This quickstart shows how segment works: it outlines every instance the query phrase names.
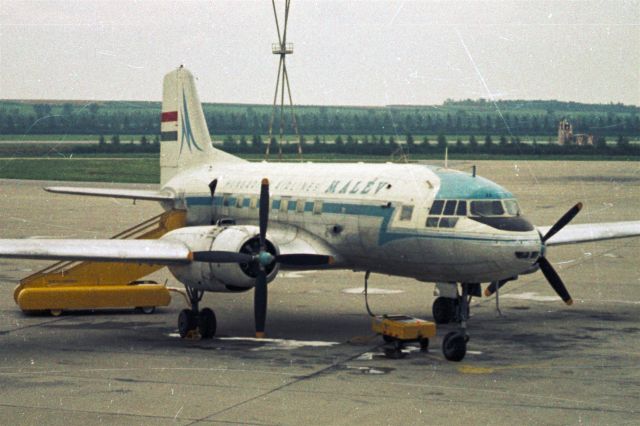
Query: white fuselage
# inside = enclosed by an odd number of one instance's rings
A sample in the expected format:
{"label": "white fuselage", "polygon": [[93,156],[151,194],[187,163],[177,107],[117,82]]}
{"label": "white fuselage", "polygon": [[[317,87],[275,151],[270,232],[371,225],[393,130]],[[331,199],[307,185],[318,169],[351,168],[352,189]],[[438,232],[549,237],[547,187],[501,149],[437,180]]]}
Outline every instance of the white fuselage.
{"label": "white fuselage", "polygon": [[[256,163],[242,162],[228,164],[200,165],[185,169],[168,181],[162,188],[177,195],[179,207],[187,208],[187,225],[210,225],[220,218],[231,217],[239,224],[257,224],[260,183],[263,178],[269,179],[271,200],[269,234],[277,234],[279,242],[295,244],[296,239],[311,240],[337,255],[336,267],[405,276],[432,282],[485,282],[510,278],[531,271],[542,248],[539,234],[533,227],[516,230],[498,229],[461,214],[447,218],[444,211],[434,216],[434,200],[455,200],[469,208],[471,200],[481,199],[498,200],[514,197],[489,180],[455,171],[414,164],[396,164]],[[213,199],[208,185],[215,180],[215,191]],[[502,224],[516,218],[492,218]],[[440,220],[449,226],[432,226]],[[528,224],[525,219],[518,217],[518,222]]]}

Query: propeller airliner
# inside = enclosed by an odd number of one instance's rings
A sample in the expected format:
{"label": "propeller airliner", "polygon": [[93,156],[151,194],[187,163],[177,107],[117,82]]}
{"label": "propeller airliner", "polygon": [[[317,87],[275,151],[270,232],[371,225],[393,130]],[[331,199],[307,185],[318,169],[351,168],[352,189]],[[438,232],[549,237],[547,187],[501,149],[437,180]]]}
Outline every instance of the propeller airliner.
{"label": "propeller airliner", "polygon": [[481,283],[489,283],[484,292],[488,297],[507,282],[540,270],[564,303],[572,304],[571,296],[546,256],[549,246],[636,236],[640,234],[640,221],[568,225],[583,205],[575,205],[551,227],[536,227],[522,215],[515,195],[495,183],[476,175],[441,167],[412,164],[333,164],[248,162],[213,147],[192,74],[182,66],[164,77],[161,123],[161,189],[151,190],[51,187],[44,189],[57,193],[158,201],[166,210],[179,209],[187,210],[187,225],[154,240],[102,240],[0,239],[0,257],[14,258],[145,263],[164,265],[184,285],[192,307],[179,313],[178,328],[183,337],[196,328],[205,339],[216,335],[216,316],[210,308],[198,308],[204,292],[230,292],[254,290],[255,331],[258,337],[264,336],[267,308],[268,284],[276,278],[280,269],[316,270],[332,268],[402,276],[436,284],[440,294],[432,306],[436,323],[459,322],[460,328],[444,337],[443,351],[448,359],[459,361],[465,356],[467,339],[466,325],[471,297],[481,296]]}

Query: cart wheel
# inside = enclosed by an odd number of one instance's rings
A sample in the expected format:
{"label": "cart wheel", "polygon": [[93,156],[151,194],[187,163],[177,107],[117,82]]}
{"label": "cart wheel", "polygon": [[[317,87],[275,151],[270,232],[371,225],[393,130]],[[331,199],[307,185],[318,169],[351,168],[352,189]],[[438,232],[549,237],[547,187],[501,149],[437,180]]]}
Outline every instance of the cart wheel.
{"label": "cart wheel", "polygon": [[384,351],[386,357],[390,359],[400,359],[405,358],[406,354],[400,350],[394,347],[395,348],[385,348]]}
{"label": "cart wheel", "polygon": [[146,307],[142,307],[141,310],[144,314],[152,314],[155,312],[156,308],[155,306],[148,306]]}
{"label": "cart wheel", "polygon": [[423,338],[419,340],[419,342],[420,348],[422,352],[428,352],[429,346],[429,339],[427,338]]}
{"label": "cart wheel", "polygon": [[62,313],[62,310],[60,309],[54,309],[50,310],[50,315],[55,317],[59,317]]}

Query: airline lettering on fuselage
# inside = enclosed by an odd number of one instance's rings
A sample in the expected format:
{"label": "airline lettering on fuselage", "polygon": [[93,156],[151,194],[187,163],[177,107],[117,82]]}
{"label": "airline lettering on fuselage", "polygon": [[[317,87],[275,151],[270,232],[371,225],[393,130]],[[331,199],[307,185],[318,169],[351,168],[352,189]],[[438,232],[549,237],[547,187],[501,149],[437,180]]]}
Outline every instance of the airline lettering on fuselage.
{"label": "airline lettering on fuselage", "polygon": [[[351,180],[347,181],[333,180],[324,191],[325,194],[370,194],[375,195],[383,189],[389,186],[388,182],[376,179],[369,181],[355,181]],[[321,184],[316,182],[307,182],[296,180],[281,180],[277,181],[272,181],[271,186],[274,190],[311,193],[317,193],[321,191]],[[242,180],[234,180],[226,182],[224,186],[224,191],[235,190],[254,190],[257,186],[255,179],[244,179]]]}
{"label": "airline lettering on fuselage", "polygon": [[337,180],[332,181],[331,183],[324,192],[326,194],[366,194],[372,193],[375,195],[381,190],[389,185],[389,183],[385,181],[378,181],[378,178],[371,181],[355,181],[350,180],[346,182]]}

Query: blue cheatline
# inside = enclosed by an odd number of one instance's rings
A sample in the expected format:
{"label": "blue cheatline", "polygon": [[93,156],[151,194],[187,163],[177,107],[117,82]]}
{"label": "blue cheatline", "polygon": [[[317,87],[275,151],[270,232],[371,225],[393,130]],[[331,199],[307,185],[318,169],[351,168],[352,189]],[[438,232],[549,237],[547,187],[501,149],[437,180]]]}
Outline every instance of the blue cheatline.
{"label": "blue cheatline", "polygon": [[[511,239],[462,235],[451,233],[435,232],[429,229],[425,229],[419,232],[414,231],[394,231],[387,229],[395,211],[395,207],[383,208],[379,205],[370,205],[324,202],[322,212],[324,214],[339,214],[359,216],[378,217],[382,219],[379,232],[378,241],[378,245],[383,245],[392,241],[401,239],[414,238],[452,239],[478,241],[481,242],[531,242],[536,240],[526,239]],[[193,196],[186,199],[188,206],[209,206],[222,207],[223,196],[215,196],[212,203],[211,196]],[[236,208],[236,197],[228,196],[228,208]],[[312,211],[313,203],[308,202],[305,211]],[[276,201],[279,209],[279,200],[272,200],[275,208]],[[257,208],[256,210],[256,221],[257,219]]]}

